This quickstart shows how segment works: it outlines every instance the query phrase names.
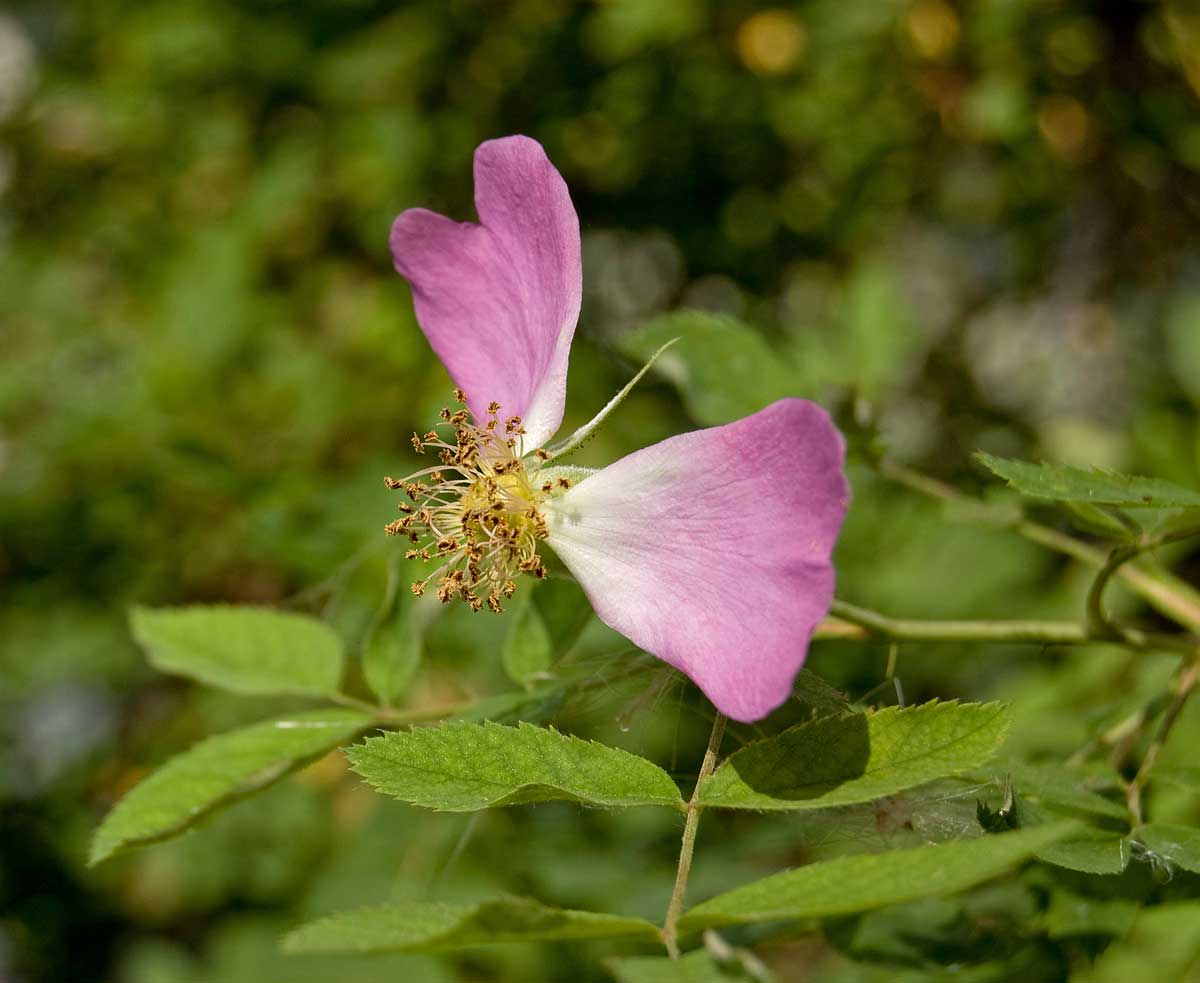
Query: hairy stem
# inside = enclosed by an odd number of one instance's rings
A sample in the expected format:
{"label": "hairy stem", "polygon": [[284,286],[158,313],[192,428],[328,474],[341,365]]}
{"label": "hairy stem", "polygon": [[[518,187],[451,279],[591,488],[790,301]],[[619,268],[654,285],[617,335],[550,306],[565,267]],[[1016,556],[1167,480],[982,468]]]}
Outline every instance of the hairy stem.
{"label": "hairy stem", "polygon": [[[1169,572],[1150,566],[1122,563],[1115,572],[1126,585],[1161,613],[1192,631],[1200,631],[1200,592]],[[1105,552],[1051,528],[1028,520],[1020,520],[1010,525],[1020,536],[1094,567],[1103,568],[1109,558]],[[878,468],[882,475],[904,486],[935,498],[977,505],[981,509],[992,511],[986,504],[945,483],[893,462],[883,461]]]}
{"label": "hairy stem", "polygon": [[663,941],[672,959],[678,959],[680,955],[677,938],[677,924],[682,911],[688,883],[701,807],[698,800],[702,783],[714,771],[727,719],[718,712],[715,716],[707,747],[693,793],[688,803],[684,830],[675,883],[664,921],[662,932]]}

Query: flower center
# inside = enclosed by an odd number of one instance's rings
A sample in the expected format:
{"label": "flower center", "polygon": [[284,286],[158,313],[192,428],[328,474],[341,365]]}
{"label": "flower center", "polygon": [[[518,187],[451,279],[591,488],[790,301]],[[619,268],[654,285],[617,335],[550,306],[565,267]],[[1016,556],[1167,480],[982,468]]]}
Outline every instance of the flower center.
{"label": "flower center", "polygon": [[[501,601],[512,596],[521,572],[543,578],[546,572],[537,551],[538,540],[546,538],[548,531],[541,507],[556,484],[537,481],[540,464],[551,456],[539,448],[531,471],[522,459],[524,430],[519,416],[500,422],[499,404],[492,402],[482,427],[471,422],[468,409],[441,410],[442,423],[423,436],[413,433],[412,444],[418,453],[435,451],[442,466],[422,469],[403,479],[385,478],[388,488],[402,489],[410,501],[399,503],[403,517],[387,525],[387,534],[406,536],[412,545],[405,557],[439,565],[423,579],[412,584],[413,593],[420,596],[435,577],[437,598],[445,604],[458,597],[476,611],[486,606],[494,612],[502,611]],[[456,388],[454,397],[465,407],[466,395]],[[453,430],[452,443],[438,431]]]}

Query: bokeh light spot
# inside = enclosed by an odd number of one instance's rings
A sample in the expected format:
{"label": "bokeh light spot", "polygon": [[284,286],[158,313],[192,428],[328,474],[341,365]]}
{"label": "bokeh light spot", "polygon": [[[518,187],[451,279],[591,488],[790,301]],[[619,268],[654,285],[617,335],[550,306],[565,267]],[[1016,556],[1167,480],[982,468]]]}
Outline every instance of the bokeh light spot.
{"label": "bokeh light spot", "polygon": [[792,12],[780,9],[769,9],[754,14],[741,24],[736,34],[736,47],[740,60],[751,71],[759,75],[776,75],[783,74],[794,68],[802,57],[807,46],[807,33],[803,25]]}
{"label": "bokeh light spot", "polygon": [[933,60],[941,60],[947,57],[956,46],[960,32],[960,23],[957,14],[944,0],[918,0],[909,13],[905,23],[909,38],[914,48],[922,57]]}

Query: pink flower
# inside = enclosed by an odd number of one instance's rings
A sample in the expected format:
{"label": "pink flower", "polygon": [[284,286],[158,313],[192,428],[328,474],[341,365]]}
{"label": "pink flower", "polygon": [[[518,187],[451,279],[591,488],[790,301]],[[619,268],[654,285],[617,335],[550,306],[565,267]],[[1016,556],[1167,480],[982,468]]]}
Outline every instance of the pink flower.
{"label": "pink flower", "polygon": [[421,208],[405,211],[394,222],[390,242],[396,268],[410,282],[419,324],[457,385],[464,409],[442,412],[454,439],[432,431],[413,443],[439,454],[440,464],[389,485],[406,489],[412,502],[388,529],[413,541],[409,553],[442,565],[413,589],[419,594],[436,576],[438,597],[499,609],[522,573],[545,574],[537,549],[544,542],[564,561],[606,623],[692,679],[723,714],[745,723],[762,718],[787,699],[815,626],[826,613],[833,595],[834,573],[830,557],[850,495],[843,472],[844,442],[823,409],[803,399],[783,399],[735,423],[672,437],[573,481],[544,449],[563,417],[568,354],[580,307],[582,280],[578,220],[564,182],[536,141],[515,135],[481,144],[475,155],[475,199],[480,223],[459,223]]}

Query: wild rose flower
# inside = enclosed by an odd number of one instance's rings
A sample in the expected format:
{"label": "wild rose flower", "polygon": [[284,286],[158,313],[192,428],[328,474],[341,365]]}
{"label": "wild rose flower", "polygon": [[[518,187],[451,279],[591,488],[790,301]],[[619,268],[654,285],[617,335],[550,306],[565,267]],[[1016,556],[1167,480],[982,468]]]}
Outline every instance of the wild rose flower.
{"label": "wild rose flower", "polygon": [[387,529],[412,541],[408,556],[429,560],[436,571],[413,587],[418,594],[432,583],[440,599],[499,610],[522,574],[545,576],[539,548],[544,543],[564,561],[604,622],[692,679],[723,714],[745,723],[761,718],[786,701],[814,630],[832,600],[834,575],[830,557],[848,502],[843,440],[821,407],[802,399],[784,399],[734,423],[672,437],[582,477],[555,466],[546,445],[563,419],[569,350],[580,308],[582,277],[578,220],[564,181],[535,140],[514,136],[480,144],[474,159],[475,201],[480,223],[459,223],[424,209],[407,210],[396,219],[389,239],[396,268],[410,283],[419,324],[456,383],[461,409],[443,411],[441,428],[413,438],[415,449],[437,453],[439,463],[388,486],[405,490],[404,515]]}

